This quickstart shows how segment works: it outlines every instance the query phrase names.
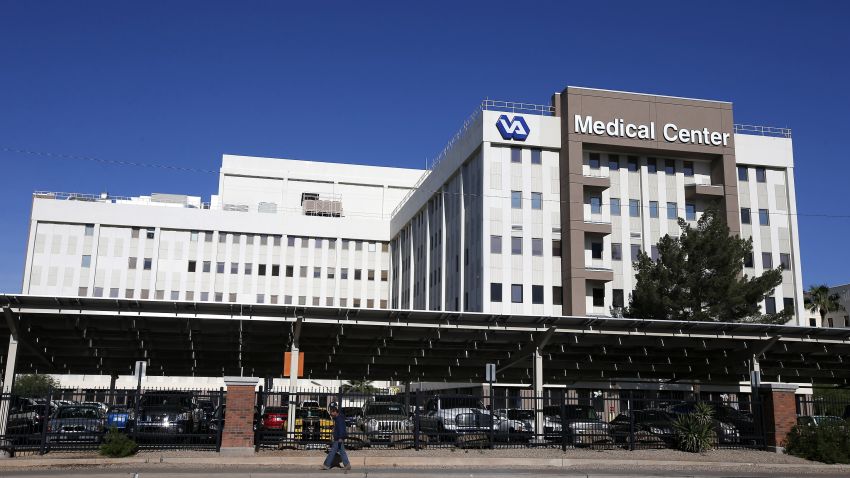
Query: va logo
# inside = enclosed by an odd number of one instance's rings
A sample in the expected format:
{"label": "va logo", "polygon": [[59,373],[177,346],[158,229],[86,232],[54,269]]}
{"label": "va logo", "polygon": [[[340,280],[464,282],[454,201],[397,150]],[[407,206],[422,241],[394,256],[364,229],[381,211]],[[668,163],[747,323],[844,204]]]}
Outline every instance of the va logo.
{"label": "va logo", "polygon": [[510,140],[525,141],[530,131],[526,122],[522,116],[514,116],[513,119],[509,119],[508,116],[503,114],[498,119],[496,125],[501,135],[504,140]]}

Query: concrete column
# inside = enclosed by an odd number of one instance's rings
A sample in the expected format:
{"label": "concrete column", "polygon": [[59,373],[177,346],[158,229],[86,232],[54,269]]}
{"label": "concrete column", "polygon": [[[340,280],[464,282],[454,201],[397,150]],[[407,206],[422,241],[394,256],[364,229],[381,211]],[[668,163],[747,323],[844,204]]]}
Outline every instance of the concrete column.
{"label": "concrete column", "polygon": [[295,393],[297,389],[298,381],[299,348],[294,345],[291,347],[290,360],[289,377],[290,377],[288,401],[287,429],[289,438],[294,437],[296,406],[296,397]]}
{"label": "concrete column", "polygon": [[534,440],[543,441],[543,436],[544,418],[542,410],[543,405],[543,401],[542,397],[543,393],[543,357],[540,351],[540,348],[536,348],[533,355],[534,365],[533,375],[534,383],[535,409],[535,433],[542,435]]}
{"label": "concrete column", "polygon": [[791,429],[796,423],[797,416],[796,409],[795,392],[798,385],[787,383],[765,383],[760,385],[759,389],[762,401],[764,430],[766,439],[766,446],[768,450],[780,453],[784,452],[784,443]]}
{"label": "concrete column", "polygon": [[222,431],[221,454],[231,456],[254,456],[254,409],[256,401],[255,390],[260,378],[254,377],[225,377],[225,383],[227,387],[227,407],[225,413],[225,423]]}
{"label": "concrete column", "polygon": [[[3,386],[0,395],[8,397],[11,392],[14,379],[17,354],[18,342],[14,336],[10,334],[10,338],[6,362],[6,367],[3,382]],[[8,398],[4,400],[0,398],[0,436],[5,435],[9,409],[12,401]]]}

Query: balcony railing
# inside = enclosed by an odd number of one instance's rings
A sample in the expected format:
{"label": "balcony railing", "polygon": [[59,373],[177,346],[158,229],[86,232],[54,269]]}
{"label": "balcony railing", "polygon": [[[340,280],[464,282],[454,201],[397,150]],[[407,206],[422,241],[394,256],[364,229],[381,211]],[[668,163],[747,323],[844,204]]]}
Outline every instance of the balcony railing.
{"label": "balcony railing", "polygon": [[791,128],[783,128],[755,125],[735,124],[733,126],[735,134],[742,134],[775,137],[791,138]]}

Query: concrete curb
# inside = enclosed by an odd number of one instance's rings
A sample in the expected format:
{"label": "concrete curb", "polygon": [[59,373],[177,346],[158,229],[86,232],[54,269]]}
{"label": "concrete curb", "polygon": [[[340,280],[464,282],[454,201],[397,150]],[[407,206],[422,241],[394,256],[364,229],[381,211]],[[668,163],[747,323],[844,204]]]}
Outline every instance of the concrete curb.
{"label": "concrete curb", "polygon": [[[574,469],[578,468],[617,467],[652,468],[683,467],[719,469],[749,467],[763,471],[780,471],[792,469],[816,471],[850,472],[850,465],[800,464],[770,464],[746,462],[728,462],[660,460],[609,460],[558,458],[490,458],[458,457],[415,457],[369,456],[352,459],[352,465],[361,469],[378,468],[453,468],[460,469],[477,468]],[[141,465],[184,465],[245,466],[289,466],[297,468],[315,468],[321,460],[317,457],[265,457],[261,456],[245,457],[162,457],[134,457],[113,459],[103,458],[15,458],[0,460],[0,470],[41,468],[126,466]]]}

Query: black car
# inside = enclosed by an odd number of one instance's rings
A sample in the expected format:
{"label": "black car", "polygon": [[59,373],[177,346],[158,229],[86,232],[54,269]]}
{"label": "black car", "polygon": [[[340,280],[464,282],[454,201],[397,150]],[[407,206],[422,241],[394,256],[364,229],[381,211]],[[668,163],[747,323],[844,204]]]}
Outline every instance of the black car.
{"label": "black car", "polygon": [[562,406],[546,406],[542,409],[544,416],[544,435],[547,440],[560,440],[564,434],[567,442],[575,446],[607,444],[613,442],[612,426],[600,419],[595,409],[588,405],[569,404]]}
{"label": "black car", "polygon": [[13,396],[7,421],[6,434],[20,441],[26,441],[29,435],[41,433],[50,416],[54,413],[55,407],[47,403],[43,400]]}
{"label": "black car", "polygon": [[647,410],[634,410],[622,412],[610,422],[614,438],[617,443],[628,443],[630,434],[632,417],[634,422],[635,442],[642,443],[663,443],[671,446],[675,441],[675,431],[673,426],[674,418],[664,410],[649,409]]}
{"label": "black car", "polygon": [[345,418],[346,425],[349,427],[353,427],[358,425],[363,419],[364,412],[362,407],[342,407],[340,410]]}
{"label": "black car", "polygon": [[[753,430],[752,419],[748,420],[738,411],[727,406],[720,406],[709,404],[713,412],[712,424],[720,444],[732,444],[740,442],[740,434],[739,427],[743,427],[747,430]],[[685,402],[668,407],[667,411],[675,418],[695,412],[696,406],[694,402]],[[734,422],[737,422],[738,427]]]}
{"label": "black car", "polygon": [[198,433],[200,429],[200,415],[194,403],[192,393],[173,391],[158,391],[156,392],[147,392],[142,395],[136,425],[136,432],[143,434],[168,436],[181,435],[187,435]]}

